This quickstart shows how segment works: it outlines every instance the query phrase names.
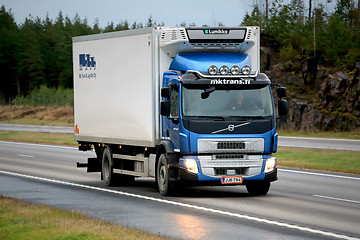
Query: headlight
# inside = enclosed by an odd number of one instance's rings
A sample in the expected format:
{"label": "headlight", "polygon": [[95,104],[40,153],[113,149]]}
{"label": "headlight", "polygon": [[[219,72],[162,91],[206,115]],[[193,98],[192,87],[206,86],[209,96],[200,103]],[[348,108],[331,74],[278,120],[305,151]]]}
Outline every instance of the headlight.
{"label": "headlight", "polygon": [[185,164],[187,171],[192,172],[190,173],[195,173],[195,174],[199,173],[198,170],[197,161],[194,159],[185,159]]}
{"label": "headlight", "polygon": [[229,70],[229,69],[226,65],[222,65],[224,66],[221,66],[219,71],[221,75],[225,75],[228,74]]}
{"label": "headlight", "polygon": [[251,70],[250,66],[247,65],[243,66],[242,70],[241,68],[242,74],[247,75],[249,75],[251,71]]}
{"label": "headlight", "polygon": [[236,75],[238,75],[240,72],[240,68],[236,65],[233,66],[233,68],[232,66],[230,70],[231,74]]}
{"label": "headlight", "polygon": [[277,164],[277,159],[275,157],[271,157],[272,158],[268,158],[266,161],[265,166],[264,173],[266,173],[270,172],[274,170]]}
{"label": "headlight", "polygon": [[218,69],[215,65],[211,65],[208,70],[208,72],[210,75],[214,75],[218,73]]}

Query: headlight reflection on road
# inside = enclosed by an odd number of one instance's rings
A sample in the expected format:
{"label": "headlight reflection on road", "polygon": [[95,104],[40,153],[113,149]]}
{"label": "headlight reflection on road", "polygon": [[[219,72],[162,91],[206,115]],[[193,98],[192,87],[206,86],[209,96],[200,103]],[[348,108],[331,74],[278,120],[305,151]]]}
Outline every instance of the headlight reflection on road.
{"label": "headlight reflection on road", "polygon": [[206,222],[203,221],[197,217],[189,215],[181,214],[176,214],[174,220],[178,222],[179,226],[180,226],[184,229],[183,234],[184,235],[184,239],[203,239],[208,235],[209,231],[205,228]]}

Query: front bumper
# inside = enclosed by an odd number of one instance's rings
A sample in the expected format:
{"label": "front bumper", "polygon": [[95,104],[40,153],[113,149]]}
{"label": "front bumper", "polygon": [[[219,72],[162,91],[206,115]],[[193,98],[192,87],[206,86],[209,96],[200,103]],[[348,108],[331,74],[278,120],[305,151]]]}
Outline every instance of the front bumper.
{"label": "front bumper", "polygon": [[[265,173],[264,171],[266,160],[273,156],[269,155],[256,155],[259,157],[254,157],[249,160],[240,159],[222,160],[220,162],[214,161],[214,165],[209,164],[209,161],[202,161],[203,156],[190,156],[186,158],[196,159],[198,164],[199,173],[195,174],[187,171],[186,167],[184,163],[185,158],[179,158],[179,173],[178,177],[176,181],[191,183],[193,185],[222,185],[221,181],[221,177],[242,176],[243,182],[238,184],[245,184],[250,181],[263,181],[263,180],[272,182],[277,180],[277,169],[276,165],[272,171]],[[256,161],[253,160],[258,158],[258,160]],[[209,170],[212,169],[212,172]],[[206,169],[206,171],[202,170]],[[229,164],[222,164],[227,163]]]}

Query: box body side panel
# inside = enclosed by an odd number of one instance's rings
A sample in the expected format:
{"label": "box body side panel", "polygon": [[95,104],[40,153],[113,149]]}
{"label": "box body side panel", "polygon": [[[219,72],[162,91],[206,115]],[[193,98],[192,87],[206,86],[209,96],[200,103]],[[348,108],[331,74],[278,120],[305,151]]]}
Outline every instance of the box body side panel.
{"label": "box body side panel", "polygon": [[154,146],[156,141],[158,107],[154,105],[157,101],[157,80],[154,72],[158,65],[154,61],[153,39],[153,32],[147,33],[82,41],[73,41],[74,100],[75,128],[75,139],[79,141],[87,141],[148,146]]}

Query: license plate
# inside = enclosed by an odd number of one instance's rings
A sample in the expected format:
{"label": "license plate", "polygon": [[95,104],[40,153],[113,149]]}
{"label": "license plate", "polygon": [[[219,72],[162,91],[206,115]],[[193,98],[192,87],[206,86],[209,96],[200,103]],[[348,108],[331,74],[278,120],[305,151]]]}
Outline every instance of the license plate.
{"label": "license plate", "polygon": [[243,180],[241,176],[235,176],[230,177],[222,177],[221,179],[221,183],[224,184],[241,184]]}

